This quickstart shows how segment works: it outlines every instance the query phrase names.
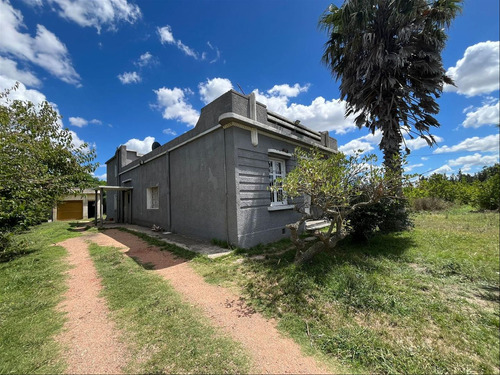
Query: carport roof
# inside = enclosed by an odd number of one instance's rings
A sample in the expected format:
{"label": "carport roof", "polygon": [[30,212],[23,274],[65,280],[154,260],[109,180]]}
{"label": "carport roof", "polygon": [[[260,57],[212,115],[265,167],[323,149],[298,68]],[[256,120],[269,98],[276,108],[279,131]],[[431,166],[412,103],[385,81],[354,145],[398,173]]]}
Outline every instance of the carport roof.
{"label": "carport roof", "polygon": [[132,190],[133,188],[133,187],[115,186],[110,186],[104,185],[106,186],[99,186],[94,189],[95,190],[106,190],[119,191],[123,191]]}

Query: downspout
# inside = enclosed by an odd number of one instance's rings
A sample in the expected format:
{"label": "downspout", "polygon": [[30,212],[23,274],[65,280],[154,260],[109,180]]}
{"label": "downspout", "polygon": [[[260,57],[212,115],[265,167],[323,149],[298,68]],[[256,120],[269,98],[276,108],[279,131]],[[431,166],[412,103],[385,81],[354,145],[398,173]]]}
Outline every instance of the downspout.
{"label": "downspout", "polygon": [[167,166],[168,170],[167,177],[168,175],[168,185],[167,183],[168,189],[168,220],[169,226],[168,231],[172,233],[172,224],[171,219],[172,217],[171,212],[172,208],[171,193],[171,168],[170,170],[171,164],[171,152],[167,152],[168,164]]}
{"label": "downspout", "polygon": [[228,202],[228,189],[227,172],[226,157],[227,159],[226,148],[226,130],[223,126],[223,150],[224,158],[223,165],[224,177],[225,185],[224,183],[225,191],[225,215],[226,237],[226,241],[228,245],[229,243],[229,226],[228,215],[229,217],[228,209],[229,211]]}

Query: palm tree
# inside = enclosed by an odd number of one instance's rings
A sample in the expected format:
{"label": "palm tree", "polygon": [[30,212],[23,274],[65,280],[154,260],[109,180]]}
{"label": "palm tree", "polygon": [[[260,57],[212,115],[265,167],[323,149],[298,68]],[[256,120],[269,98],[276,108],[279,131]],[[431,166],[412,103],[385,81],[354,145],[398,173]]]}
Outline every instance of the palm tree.
{"label": "palm tree", "polygon": [[[340,88],[341,98],[347,102],[346,115],[354,115],[356,124],[360,128],[366,126],[372,133],[379,128],[383,135],[379,146],[384,155],[384,165],[401,174],[400,156],[405,132],[410,138],[423,137],[431,147],[436,141],[430,133],[431,127],[438,127],[439,123],[434,116],[440,111],[436,100],[441,95],[444,83],[453,84],[452,80],[446,76],[441,56],[447,37],[445,30],[461,9],[462,0],[346,0],[340,9],[332,4],[320,19],[319,26],[329,34],[322,60],[330,69],[334,78],[341,81]],[[410,150],[405,146],[406,152]]]}

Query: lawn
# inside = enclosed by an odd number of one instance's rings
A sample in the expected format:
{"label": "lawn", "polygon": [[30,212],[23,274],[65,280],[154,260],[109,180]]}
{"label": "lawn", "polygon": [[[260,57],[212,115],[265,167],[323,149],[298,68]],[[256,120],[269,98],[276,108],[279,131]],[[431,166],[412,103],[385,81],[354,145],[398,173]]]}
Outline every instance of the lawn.
{"label": "lawn", "polygon": [[65,368],[65,363],[61,356],[61,347],[55,342],[54,337],[62,328],[64,321],[64,315],[55,309],[66,289],[64,271],[68,269],[64,260],[67,254],[62,247],[52,245],[71,237],[80,236],[79,232],[74,229],[74,223],[59,222],[55,223],[46,223],[18,236],[18,241],[26,241],[22,247],[25,254],[15,257],[8,262],[0,263],[0,373],[59,373]]}
{"label": "lawn", "polygon": [[366,244],[355,244],[345,240],[337,250],[319,256],[311,263],[299,268],[293,264],[293,251],[288,240],[246,251],[238,250],[232,255],[213,260],[195,258],[191,263],[208,281],[239,289],[257,309],[278,320],[281,329],[303,345],[304,349],[324,357],[334,358],[351,367],[353,371],[389,373],[453,373],[464,372],[499,373],[499,213],[473,213],[460,209],[441,213],[419,214],[414,217],[415,229],[409,232],[387,235],[378,235]]}

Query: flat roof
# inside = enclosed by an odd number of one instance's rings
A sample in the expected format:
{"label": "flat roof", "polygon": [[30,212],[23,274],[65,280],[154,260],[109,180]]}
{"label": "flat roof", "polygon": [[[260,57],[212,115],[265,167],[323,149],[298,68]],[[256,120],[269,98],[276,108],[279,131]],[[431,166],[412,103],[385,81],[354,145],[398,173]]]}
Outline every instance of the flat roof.
{"label": "flat roof", "polygon": [[102,186],[99,186],[93,189],[95,190],[99,190],[101,189],[106,190],[121,191],[132,190],[133,188],[133,187],[115,186],[111,186],[106,185]]}

